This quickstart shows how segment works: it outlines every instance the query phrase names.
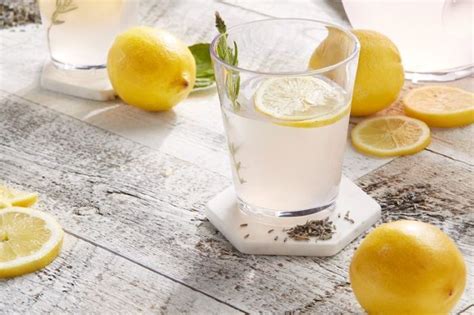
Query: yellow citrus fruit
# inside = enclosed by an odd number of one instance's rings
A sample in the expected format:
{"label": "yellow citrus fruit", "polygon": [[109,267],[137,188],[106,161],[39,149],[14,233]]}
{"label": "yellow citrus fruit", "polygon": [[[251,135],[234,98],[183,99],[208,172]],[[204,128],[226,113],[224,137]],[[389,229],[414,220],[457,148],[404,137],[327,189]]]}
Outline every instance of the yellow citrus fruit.
{"label": "yellow citrus fruit", "polygon": [[474,123],[474,94],[458,88],[443,86],[427,86],[418,88],[412,90],[403,97],[402,100],[406,114],[410,116],[421,120],[425,122],[430,126],[437,127],[454,127],[466,125]]}
{"label": "yellow citrus fruit", "polygon": [[0,185],[0,209],[12,206],[25,207],[29,207],[36,203],[38,197],[38,193],[32,193],[24,192]]}
{"label": "yellow citrus fruit", "polygon": [[[355,48],[352,40],[346,33],[339,29],[334,27],[329,26],[327,27],[328,33],[327,37],[317,46],[310,59],[309,64],[309,69],[319,69],[339,63],[349,57]],[[338,67],[324,74],[332,80],[343,85],[346,80],[346,67]]]}
{"label": "yellow citrus fruit", "polygon": [[[404,83],[404,72],[399,51],[393,42],[384,35],[374,31],[366,30],[353,30],[353,34],[357,37],[360,43],[360,53],[356,78],[351,107],[351,115],[356,116],[363,116],[370,115],[387,107],[396,100]],[[349,51],[353,49],[347,36],[340,30],[333,28],[329,28],[327,37],[316,49],[311,57],[309,64],[309,68],[316,69],[328,66],[341,61],[349,55]],[[345,71],[337,71],[337,69],[330,72],[327,76],[337,82],[345,78]]]}
{"label": "yellow citrus fruit", "polygon": [[35,271],[46,266],[56,258],[60,251],[63,239],[63,230],[57,222],[51,215],[37,210],[18,207],[10,207],[0,211],[0,278],[7,278],[16,276]]}
{"label": "yellow citrus fruit", "polygon": [[149,111],[157,111],[168,110],[187,97],[195,84],[196,68],[194,57],[186,45],[173,35],[163,30],[143,26],[141,27],[134,27],[117,36],[108,54],[107,68],[110,80],[117,94],[127,103]]}
{"label": "yellow citrus fruit", "polygon": [[258,88],[254,96],[255,108],[260,112],[275,119],[275,123],[288,126],[305,128],[309,128],[323,126],[333,123],[348,115],[349,109],[347,100],[341,88],[322,79],[308,76],[297,76],[293,77],[285,77],[266,79]]}
{"label": "yellow citrus fruit", "polygon": [[428,146],[431,140],[429,127],[423,122],[413,118],[398,115],[396,116],[385,116],[370,118],[361,122],[354,127],[351,132],[352,145],[360,152],[381,157],[407,155],[416,153]]}
{"label": "yellow citrus fruit", "polygon": [[466,282],[466,266],[462,255],[451,238],[436,227],[430,224],[414,221],[402,220],[381,225],[367,235],[355,252],[350,265],[350,280],[353,291],[361,306],[370,314],[446,314],[452,309],[463,293]]}

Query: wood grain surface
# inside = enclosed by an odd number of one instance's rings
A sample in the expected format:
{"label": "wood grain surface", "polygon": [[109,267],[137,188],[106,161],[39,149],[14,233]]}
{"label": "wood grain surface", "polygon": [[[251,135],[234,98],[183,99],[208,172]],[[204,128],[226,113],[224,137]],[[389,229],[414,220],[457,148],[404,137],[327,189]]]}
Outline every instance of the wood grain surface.
{"label": "wood grain surface", "polygon": [[[338,254],[330,258],[254,256],[239,253],[205,220],[203,210],[207,201],[231,183],[225,141],[217,97],[214,91],[194,94],[171,112],[151,114],[125,105],[118,100],[105,103],[92,102],[42,90],[38,85],[40,69],[47,56],[43,30],[36,25],[0,31],[0,181],[25,190],[38,191],[41,197],[38,207],[55,215],[67,232],[65,247],[60,257],[44,270],[11,280],[0,281],[0,313],[134,313],[191,314],[281,313],[342,314],[363,312],[351,291],[348,279],[348,264],[363,235]],[[359,154],[348,145],[343,172],[382,204],[383,222],[406,218],[416,219],[438,225],[456,241],[469,266],[474,264],[473,160],[472,126],[462,128],[433,130],[433,144],[419,155],[394,159],[374,159]],[[218,9],[230,25],[273,16],[295,16],[330,19],[344,24],[344,15],[338,2],[301,0],[292,2],[266,1],[149,1],[142,1],[141,13],[144,23],[168,28],[190,43],[209,40],[214,35],[213,12]],[[473,314],[474,274],[470,267],[467,290],[456,308],[457,313]],[[472,91],[473,77],[451,83]],[[414,208],[410,197],[423,200]],[[392,200],[399,200],[399,204],[393,207]],[[396,103],[390,111],[398,111]]]}

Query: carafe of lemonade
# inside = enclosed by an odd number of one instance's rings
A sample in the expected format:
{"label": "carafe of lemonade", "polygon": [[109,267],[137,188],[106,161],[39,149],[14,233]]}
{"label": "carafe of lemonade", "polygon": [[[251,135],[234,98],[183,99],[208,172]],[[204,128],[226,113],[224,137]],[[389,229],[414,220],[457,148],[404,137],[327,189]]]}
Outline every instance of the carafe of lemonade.
{"label": "carafe of lemonade", "polygon": [[101,68],[105,67],[108,50],[117,34],[129,27],[137,23],[138,15],[138,0],[38,0],[43,24],[46,29],[48,43],[51,59],[57,67],[69,69],[82,69]]}

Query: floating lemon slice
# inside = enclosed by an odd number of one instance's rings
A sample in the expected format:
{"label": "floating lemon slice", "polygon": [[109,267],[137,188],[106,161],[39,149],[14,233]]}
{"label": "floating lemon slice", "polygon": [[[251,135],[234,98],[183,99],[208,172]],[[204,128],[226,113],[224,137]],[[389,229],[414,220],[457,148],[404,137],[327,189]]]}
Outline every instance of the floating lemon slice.
{"label": "floating lemon slice", "polygon": [[402,100],[407,115],[421,120],[434,127],[455,127],[470,124],[474,122],[474,94],[458,88],[443,86],[427,86],[414,89],[407,94]]}
{"label": "floating lemon slice", "polygon": [[311,77],[303,77],[285,77],[268,79],[262,83],[255,94],[254,98],[255,106],[258,111],[271,117],[277,119],[276,123],[288,126],[308,128],[328,125],[337,121],[349,113],[350,107],[342,89],[322,79]]}
{"label": "floating lemon slice", "polygon": [[0,278],[7,278],[16,276],[35,271],[46,266],[56,258],[60,251],[63,239],[63,231],[61,227],[51,215],[40,211],[27,208],[15,207],[10,207],[0,211]]}
{"label": "floating lemon slice", "polygon": [[16,190],[0,185],[0,209],[12,206],[25,207],[29,207],[36,203],[38,197],[38,193],[29,193]]}
{"label": "floating lemon slice", "polygon": [[356,149],[364,153],[382,157],[404,155],[413,154],[419,152],[429,145],[430,141],[430,129],[424,122],[404,116],[384,116],[367,119],[361,122],[353,128],[351,133],[352,143]]}

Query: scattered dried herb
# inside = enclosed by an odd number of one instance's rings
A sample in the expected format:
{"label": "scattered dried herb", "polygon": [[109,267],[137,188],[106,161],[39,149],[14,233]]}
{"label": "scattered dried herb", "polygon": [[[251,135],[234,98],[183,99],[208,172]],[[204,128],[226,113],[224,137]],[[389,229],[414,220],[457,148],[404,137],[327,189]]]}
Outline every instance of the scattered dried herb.
{"label": "scattered dried herb", "polygon": [[269,233],[269,234],[273,232],[274,230],[275,229],[270,229],[270,231],[269,229],[267,233]]}
{"label": "scattered dried herb", "polygon": [[329,221],[329,218],[322,220],[311,220],[301,225],[297,225],[286,230],[287,235],[292,239],[298,241],[307,241],[311,238],[316,238],[316,240],[327,240],[331,239],[333,234],[335,233],[335,229],[332,221]]}
{"label": "scattered dried herb", "polygon": [[246,227],[249,225],[246,223],[242,223],[244,224],[240,224],[240,227]]}
{"label": "scattered dried herb", "polygon": [[247,239],[250,235],[251,234],[246,234],[244,237],[244,239]]}

